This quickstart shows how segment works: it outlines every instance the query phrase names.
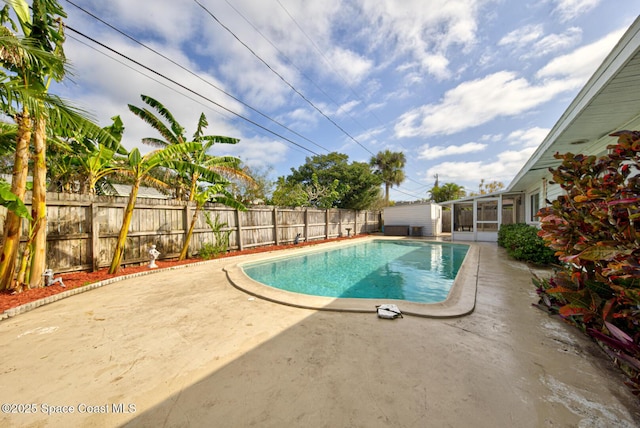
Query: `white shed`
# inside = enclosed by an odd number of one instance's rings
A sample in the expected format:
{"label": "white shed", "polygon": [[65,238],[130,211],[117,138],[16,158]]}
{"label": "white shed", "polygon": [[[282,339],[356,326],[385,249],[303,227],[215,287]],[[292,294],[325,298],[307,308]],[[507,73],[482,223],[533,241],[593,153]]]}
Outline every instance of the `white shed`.
{"label": "white shed", "polygon": [[437,204],[429,202],[430,203],[419,203],[401,204],[394,206],[384,208],[383,213],[385,235],[400,236],[440,236],[442,233],[442,207]]}

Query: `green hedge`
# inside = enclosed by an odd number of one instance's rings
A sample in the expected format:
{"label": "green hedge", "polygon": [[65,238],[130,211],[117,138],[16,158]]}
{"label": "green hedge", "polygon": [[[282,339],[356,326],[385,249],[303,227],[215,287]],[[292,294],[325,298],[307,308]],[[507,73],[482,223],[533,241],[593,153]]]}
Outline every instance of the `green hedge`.
{"label": "green hedge", "polygon": [[521,223],[516,224],[501,225],[498,234],[498,245],[505,248],[510,256],[517,260],[543,265],[553,264],[558,262],[553,250],[544,245],[544,241],[537,235],[538,231],[537,227]]}

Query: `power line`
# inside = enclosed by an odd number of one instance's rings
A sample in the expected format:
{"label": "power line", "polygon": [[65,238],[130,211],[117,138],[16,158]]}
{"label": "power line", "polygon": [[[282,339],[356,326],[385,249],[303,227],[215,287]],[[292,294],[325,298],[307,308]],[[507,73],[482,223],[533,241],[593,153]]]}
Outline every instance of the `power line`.
{"label": "power line", "polygon": [[[324,61],[327,66],[332,69],[335,74],[340,77],[344,84],[348,87],[351,92],[358,100],[363,101],[363,99],[353,88],[349,83],[335,68],[332,62],[328,59],[324,53],[299,23],[286,7],[282,4],[280,0],[276,0],[279,5],[284,11],[299,30],[309,41],[316,51]],[[384,127],[387,125],[377,116],[373,110],[369,110],[370,114]],[[350,114],[348,116],[364,129],[364,126],[355,118]],[[400,146],[405,150],[408,149],[399,141]],[[225,1],[229,4],[228,0]]]}
{"label": "power line", "polygon": [[254,51],[226,26],[211,12],[197,0],[193,1],[200,6],[205,12],[236,39],[240,43],[255,57],[261,62],[273,73],[278,77],[297,94],[324,117],[329,121],[344,134],[373,156],[375,154],[358,141],[319,108],[303,94],[298,90]]}
{"label": "power line", "polygon": [[228,0],[224,1],[239,15],[266,41],[291,65],[304,77],[315,86],[318,91],[320,92],[330,100],[338,107],[341,107],[336,100],[335,100],[325,91],[311,78],[302,70],[280,49],[255,25],[239,10]]}
{"label": "power line", "polygon": [[[224,1],[240,16],[266,41],[292,66],[305,78],[321,93],[331,101],[339,110],[342,106],[336,100],[323,89],[310,77],[294,63],[294,61],[290,58],[277,46],[255,25],[237,8],[228,0]],[[326,59],[322,53],[306,33],[300,27],[300,26],[284,7],[281,3],[280,5],[289,15],[293,22],[297,25],[318,51],[328,65],[334,72],[359,100],[363,102],[362,98],[356,93],[343,76],[340,75],[330,62]],[[347,112],[348,116],[357,124],[364,129],[365,128],[354,116]],[[382,121],[372,112],[371,113],[382,125]]]}
{"label": "power line", "polygon": [[[346,79],[335,68],[333,64],[326,56],[319,47],[307,33],[285,6],[279,1],[281,0],[276,0],[279,5],[285,12],[294,23],[300,31],[309,41],[315,49],[325,62],[343,82],[349,89],[354,96],[361,101],[364,99],[357,93]],[[370,110],[370,112],[375,119],[382,125],[384,125],[382,121],[374,112]],[[352,117],[354,121],[364,128],[356,119]]]}
{"label": "power line", "polygon": [[131,58],[102,43],[79,31],[70,26],[66,26],[67,29],[114,53],[143,68],[151,72],[193,94],[213,104],[237,117],[242,119],[278,137],[288,142],[313,154],[318,155],[319,154],[291,140],[236,112],[199,93],[151,68]]}
{"label": "power line", "polygon": [[[76,4],[72,0],[67,0],[67,2],[91,17],[139,45],[168,61],[253,111],[301,138],[328,152],[331,151],[320,145],[267,115],[229,93],[172,59],[136,39],[130,35]],[[67,27],[72,31],[106,49],[182,88],[191,93],[215,105],[250,124],[291,144],[307,152],[317,155],[319,154],[239,114],[150,68],[103,44],[71,27]],[[235,38],[282,80],[287,84],[306,101],[346,135],[368,152],[374,154],[343,129],[291,85],[225,26],[201,4],[196,0],[195,2],[203,9],[226,30],[232,34]],[[239,11],[227,1],[230,7],[234,10],[285,58],[306,78],[312,82],[317,88],[337,105],[337,103],[312,80],[301,71],[294,63]],[[175,92],[180,93],[173,88],[111,56],[112,59]],[[421,197],[403,191],[399,189],[394,190],[416,199]],[[76,38],[72,38],[104,55],[108,56]],[[199,104],[205,106],[202,102],[181,93],[184,96]],[[294,22],[299,25],[287,10],[280,4]],[[418,184],[422,184],[408,177],[407,179]],[[315,48],[319,49],[311,39],[310,40]],[[305,37],[310,38],[304,31]]]}
{"label": "power line", "polygon": [[141,42],[132,36],[109,23],[87,10],[79,6],[70,0],[66,0],[67,2],[98,21],[122,35],[139,45],[168,61],[217,90],[265,118],[287,130],[295,135],[328,152],[331,151],[310,139],[302,135],[276,120],[265,114],[243,101],[205,79],[184,66],[147,45]]}

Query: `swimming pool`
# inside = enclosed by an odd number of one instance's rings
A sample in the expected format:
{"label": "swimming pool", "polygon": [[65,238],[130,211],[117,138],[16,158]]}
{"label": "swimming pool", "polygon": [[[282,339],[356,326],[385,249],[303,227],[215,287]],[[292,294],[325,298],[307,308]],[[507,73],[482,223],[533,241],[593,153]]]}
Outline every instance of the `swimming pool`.
{"label": "swimming pool", "polygon": [[376,240],[358,243],[326,251],[308,253],[279,259],[243,264],[242,269],[247,276],[257,282],[286,291],[316,296],[340,298],[401,300],[419,303],[437,303],[446,300],[458,272],[469,249],[469,245],[434,242],[426,242],[407,240]]}

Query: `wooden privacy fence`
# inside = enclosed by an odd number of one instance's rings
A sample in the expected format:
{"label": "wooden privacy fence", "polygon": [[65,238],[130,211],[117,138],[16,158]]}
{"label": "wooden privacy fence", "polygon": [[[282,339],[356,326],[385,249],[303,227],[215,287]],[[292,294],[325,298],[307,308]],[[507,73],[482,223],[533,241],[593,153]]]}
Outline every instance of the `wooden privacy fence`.
{"label": "wooden privacy fence", "polygon": [[[224,225],[221,230],[230,232],[228,250],[240,250],[261,246],[288,244],[293,242],[299,233],[301,240],[310,241],[380,231],[380,211],[360,211],[340,209],[284,208],[267,206],[251,207],[245,212],[218,205],[209,204],[199,213],[189,247],[189,254],[196,255],[204,243],[215,243],[215,235],[207,223],[204,212],[208,213],[210,220]],[[53,269],[56,273],[85,270],[96,270],[110,265],[128,198],[69,194],[47,193],[47,267]],[[195,210],[195,204],[182,201],[138,198],[129,230],[122,264],[138,264],[149,260],[148,251],[153,243],[161,254],[159,259],[176,258],[180,253]],[[0,229],[4,223],[5,209],[0,206]],[[22,236],[26,241],[28,222],[24,221]]]}

